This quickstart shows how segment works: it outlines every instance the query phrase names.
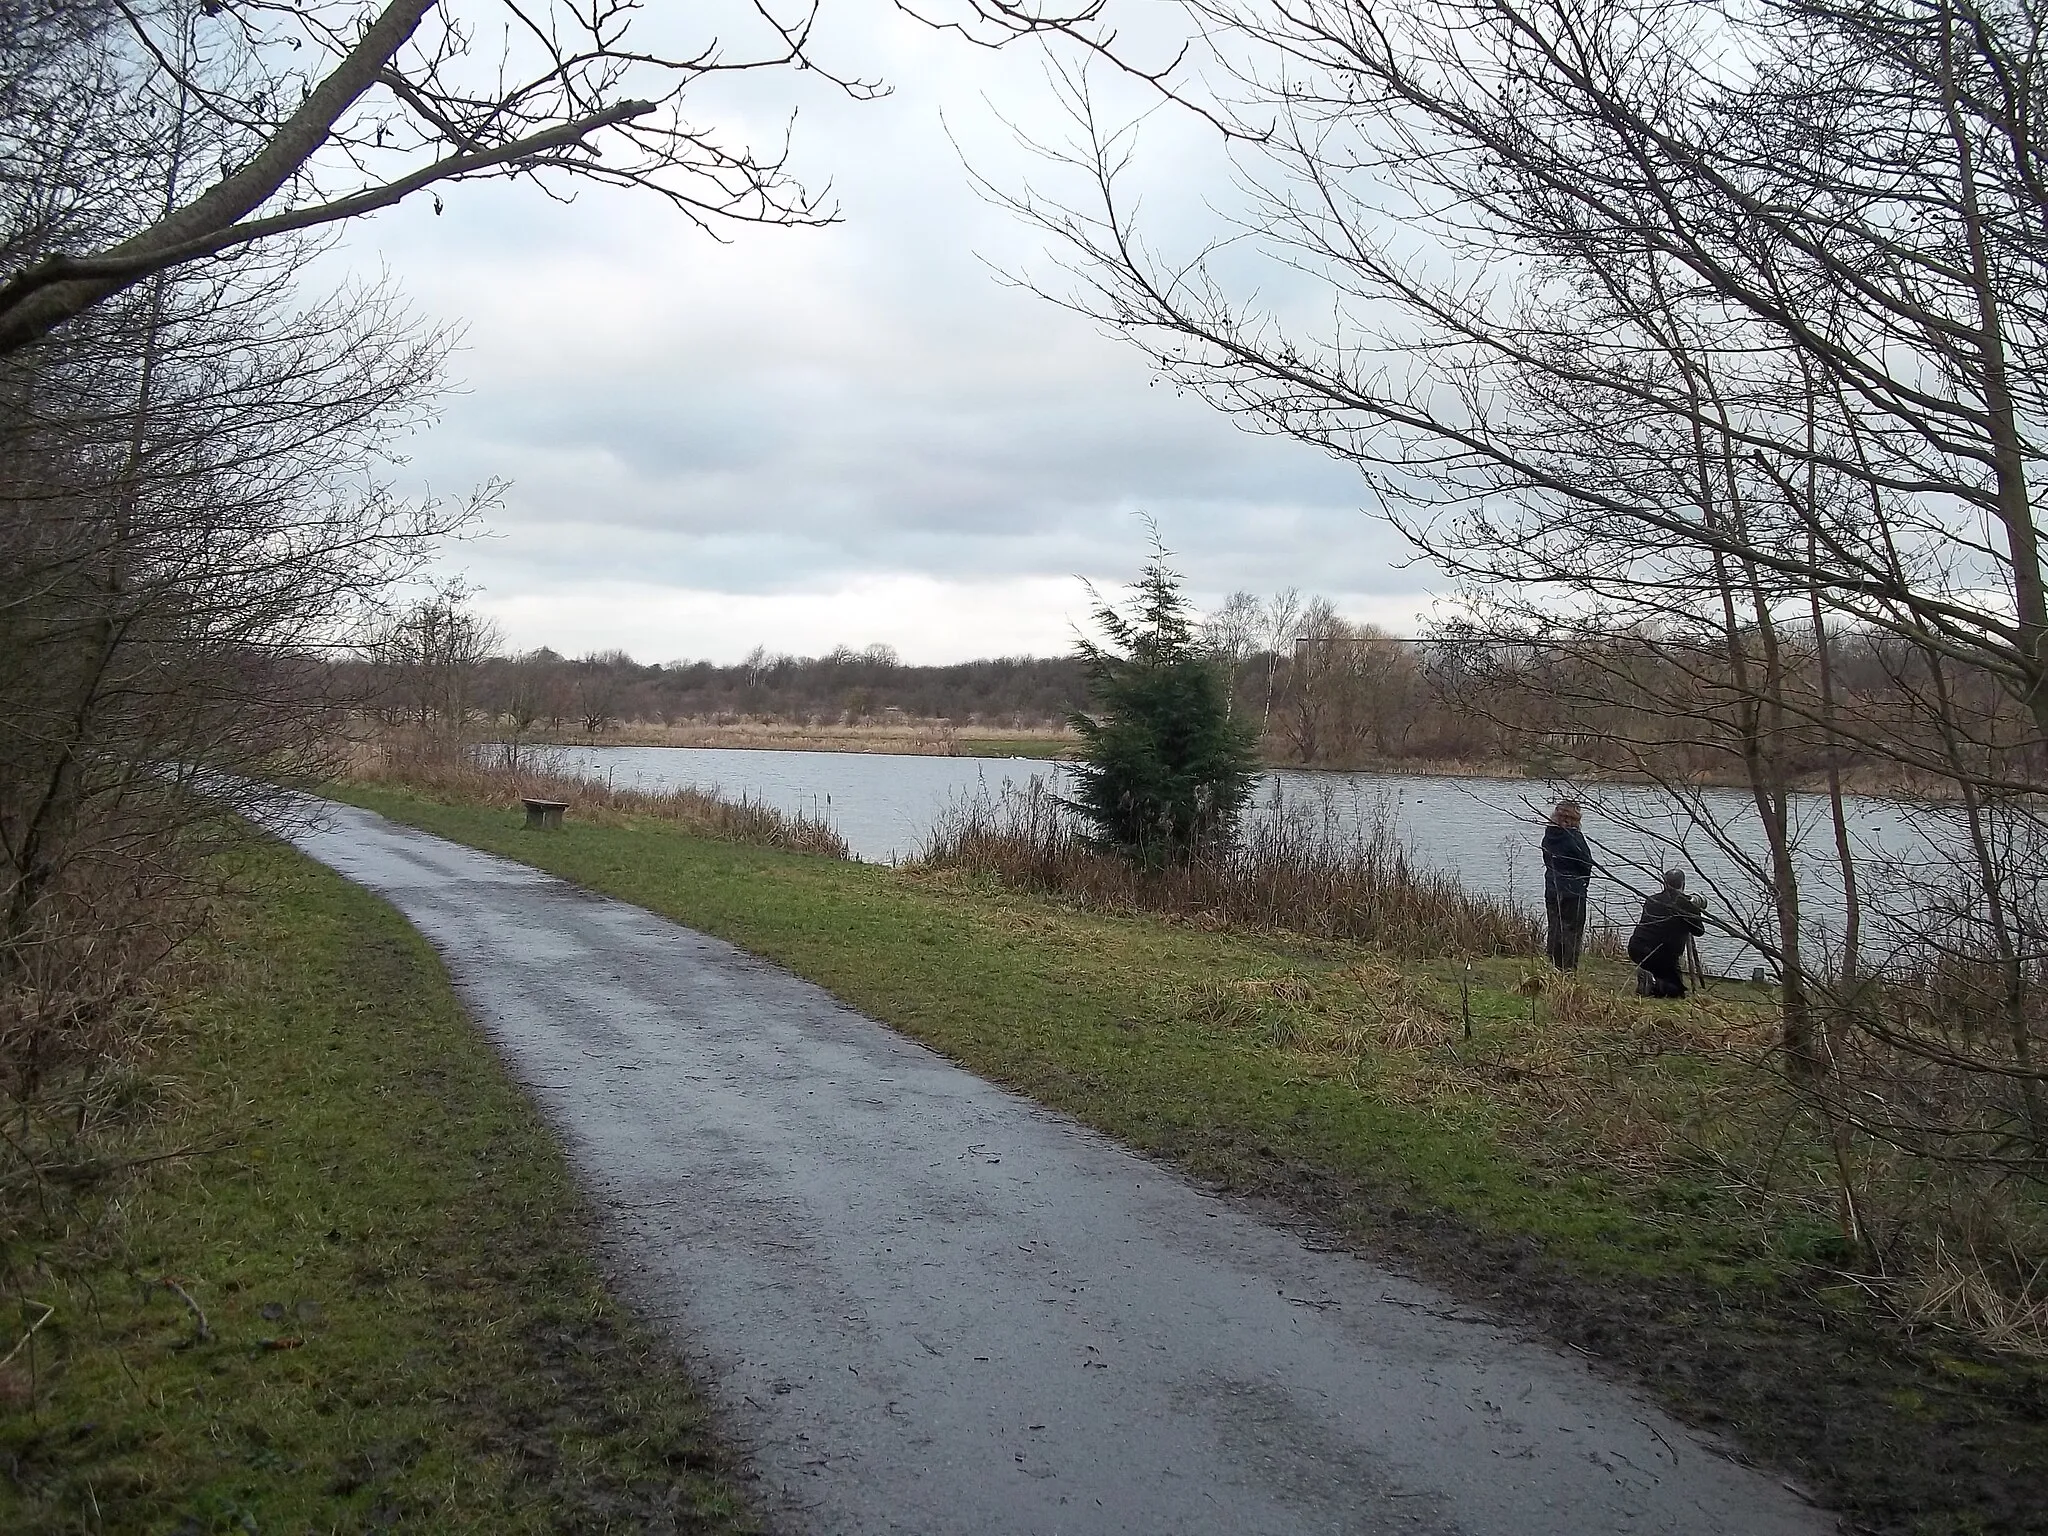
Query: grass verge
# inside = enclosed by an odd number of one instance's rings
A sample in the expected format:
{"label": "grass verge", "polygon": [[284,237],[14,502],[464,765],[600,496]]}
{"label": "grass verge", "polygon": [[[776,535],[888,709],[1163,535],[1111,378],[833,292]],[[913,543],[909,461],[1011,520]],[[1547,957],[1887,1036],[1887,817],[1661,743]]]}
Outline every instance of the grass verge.
{"label": "grass verge", "polygon": [[[558,834],[525,834],[507,811],[354,786],[341,797],[437,834],[523,860],[722,937],[789,968],[942,1053],[1228,1190],[1254,1197],[1528,1322],[1640,1380],[1680,1413],[1802,1480],[1870,1528],[1934,1534],[2048,1530],[2048,1376],[2030,1362],[1985,1354],[1961,1336],[1904,1337],[1829,1270],[1825,1213],[1796,1189],[1812,1151],[1793,1130],[1769,1150],[1790,1198],[1758,1204],[1726,1162],[1751,1151],[1771,1106],[1740,1103],[1716,1063],[1761,1017],[1740,1001],[1682,1016],[1621,1000],[1619,971],[1598,987],[1532,999],[1521,962],[1480,962],[1471,974],[1472,1036],[1464,1036],[1462,966],[1400,965],[1358,945],[1206,928],[1196,922],[1085,911],[955,874],[893,870],[687,838],[653,824],[573,825]],[[1604,1117],[1680,1126],[1659,1143],[1621,1149]]]}
{"label": "grass verge", "polygon": [[239,854],[213,949],[194,969],[204,983],[173,1003],[176,1025],[150,1069],[177,1105],[161,1126],[163,1145],[212,1150],[156,1164],[90,1232],[52,1235],[17,1273],[23,1316],[6,1319],[6,1352],[46,1307],[49,1317],[0,1370],[0,1525],[9,1532],[732,1531],[753,1529],[688,1381],[667,1351],[609,1300],[588,1249],[585,1213],[552,1137],[459,1008],[430,949],[387,906],[286,850],[267,844]]}

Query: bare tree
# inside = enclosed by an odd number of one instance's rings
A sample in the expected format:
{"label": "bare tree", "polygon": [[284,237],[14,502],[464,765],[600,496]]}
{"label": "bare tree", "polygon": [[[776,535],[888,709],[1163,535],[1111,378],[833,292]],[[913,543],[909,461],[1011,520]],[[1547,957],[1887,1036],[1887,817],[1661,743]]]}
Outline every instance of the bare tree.
{"label": "bare tree", "polygon": [[460,579],[439,584],[376,626],[365,646],[374,666],[376,697],[386,719],[427,730],[439,724],[451,742],[459,745],[479,704],[483,669],[501,643],[497,627],[470,607],[474,589]]}
{"label": "bare tree", "polygon": [[611,729],[619,721],[624,690],[618,663],[628,661],[621,652],[591,653],[575,664],[571,687],[575,711],[587,736],[594,738]]}
{"label": "bare tree", "polygon": [[[1461,585],[1475,623],[1445,651],[1496,726],[1588,766],[1640,770],[1665,787],[1664,807],[1738,874],[1716,916],[1763,954],[1779,985],[1782,1068],[1814,1111],[1838,1166],[1844,1235],[1877,1255],[1851,1161],[1899,1150],[1942,1161],[1960,1210],[2003,1178],[2048,1176],[2043,1051],[2048,1049],[2048,800],[2048,582],[2040,547],[2048,406],[2048,174],[2034,129],[2048,105],[2048,18],[2032,7],[1965,0],[1392,0],[1183,0],[1208,57],[1173,86],[1231,134],[1242,208],[1208,243],[1184,250],[1139,210],[1140,130],[1107,119],[1089,66],[1059,75],[1076,124],[1072,147],[1041,146],[1073,173],[1072,194],[990,190],[1064,243],[1073,282],[1039,289],[1122,333],[1164,372],[1257,430],[1288,434],[1355,464],[1379,507]],[[1908,852],[1858,839],[1840,767],[1852,756],[1919,790]],[[1268,308],[1253,253],[1324,302]],[[1749,788],[1739,816],[1702,787],[1719,768]],[[1828,800],[1803,829],[1798,787],[1817,778]],[[1843,920],[1814,896],[1832,882]]]}
{"label": "bare tree", "polygon": [[1267,599],[1263,612],[1263,640],[1267,658],[1265,685],[1260,731],[1262,738],[1271,734],[1273,713],[1281,671],[1285,658],[1291,654],[1292,642],[1302,613],[1300,595],[1296,589],[1289,588]]}
{"label": "bare tree", "polygon": [[289,773],[291,755],[309,750],[327,710],[299,659],[333,641],[389,580],[406,572],[463,511],[396,501],[359,461],[408,418],[437,377],[441,339],[405,331],[393,310],[355,295],[327,306],[291,309],[274,281],[253,292],[152,295],[13,375],[16,408],[0,413],[0,683],[8,726],[1,831],[12,933],[22,932],[65,868],[82,857],[115,857],[130,837],[159,838],[172,814],[163,796],[254,769]]}
{"label": "bare tree", "polygon": [[1291,662],[1286,675],[1286,710],[1282,728],[1297,759],[1307,765],[1343,754],[1351,729],[1344,684],[1349,667],[1345,642],[1350,632],[1328,598],[1311,598],[1303,610],[1291,649]]}
{"label": "bare tree", "polygon": [[1252,592],[1240,590],[1230,594],[1216,612],[1205,617],[1201,625],[1201,640],[1206,649],[1225,670],[1227,713],[1234,714],[1240,674],[1259,646],[1262,628],[1260,600]]}
{"label": "bare tree", "polygon": [[538,724],[545,722],[553,729],[558,729],[562,706],[558,701],[564,692],[561,684],[559,659],[551,652],[540,650],[515,657],[504,671],[503,686],[496,701],[497,711],[509,726],[515,746],[530,734]]}
{"label": "bare tree", "polygon": [[[758,7],[751,41],[667,35],[625,0],[523,5],[391,0],[373,9],[321,0],[291,6],[166,0],[64,6],[59,0],[12,0],[34,27],[37,71],[56,92],[100,81],[105,119],[117,123],[141,95],[184,93],[217,132],[221,174],[202,190],[140,220],[128,208],[104,210],[85,249],[49,240],[31,241],[0,289],[0,352],[21,346],[154,272],[378,210],[458,181],[516,175],[560,192],[580,181],[647,188],[702,225],[725,222],[816,223],[833,215],[788,174],[785,149],[759,154],[695,123],[684,98],[711,77],[784,68],[816,73],[856,97],[876,94],[876,86],[827,72],[809,48],[816,9],[801,6],[787,19]],[[119,166],[105,153],[79,156],[61,195],[76,205],[95,205]]]}
{"label": "bare tree", "polygon": [[[792,175],[788,140],[758,149],[704,124],[693,109],[707,85],[725,77],[781,72],[817,79],[854,100],[884,94],[880,83],[834,72],[813,45],[819,0],[736,8],[713,18],[647,9],[631,0],[386,0],[369,6],[341,0],[7,0],[0,7],[0,107],[12,122],[32,119],[65,99],[95,102],[100,130],[65,147],[62,181],[51,190],[72,217],[19,231],[14,256],[0,267],[0,354],[29,344],[95,304],[154,273],[355,218],[425,194],[440,212],[444,190],[486,177],[529,179],[557,198],[590,183],[647,190],[706,230],[736,223],[819,224],[836,218],[832,205]],[[118,144],[140,101],[179,94],[205,114],[218,145],[217,172],[203,189],[145,213],[111,192],[129,180]],[[965,0],[954,13],[920,17],[990,47],[1049,31],[1090,39],[1097,5],[1031,10],[999,0]],[[1087,42],[1098,57],[1116,57],[1108,37]]]}
{"label": "bare tree", "polygon": [[[197,915],[188,884],[212,835],[274,797],[264,786],[303,784],[323,775],[340,709],[323,652],[350,631],[391,581],[409,575],[466,508],[400,500],[379,474],[393,440],[417,421],[438,386],[447,336],[416,324],[382,288],[309,298],[293,285],[302,248],[287,240],[236,266],[161,273],[110,298],[41,346],[0,357],[0,1039],[0,1092],[21,1110],[0,1185],[13,1190],[95,1123],[87,1098],[62,1115],[29,1113],[54,1082],[73,1083],[128,1045],[146,1004],[137,980]],[[96,99],[44,91],[40,77],[0,73],[0,110],[21,109],[36,128],[0,166],[0,230],[72,228],[105,212],[68,204],[67,155],[105,152]],[[215,147],[195,103],[173,92],[122,129],[123,180],[102,192],[166,207]],[[10,68],[21,60],[19,33],[0,46]]]}
{"label": "bare tree", "polygon": [[1224,238],[1264,249],[1329,285],[1338,328],[1306,335],[1239,298],[1219,264],[1152,248],[1122,192],[1129,135],[1098,122],[1084,76],[1069,76],[1093,207],[1014,196],[1013,205],[1066,239],[1081,284],[1061,298],[1110,323],[1218,405],[1347,457],[1421,547],[1474,582],[1560,587],[1565,612],[1726,591],[1764,674],[1782,613],[1819,601],[1824,621],[1887,634],[2002,682],[2040,739],[2048,714],[2043,596],[2032,487],[2044,378],[2031,364],[2046,315],[2029,68],[2042,40],[2032,14],[1936,0],[1894,5],[1801,0],[1714,11],[1664,0],[1424,0],[1367,11],[1331,0],[1286,7],[1191,0],[1235,94],[1211,105],[1241,132],[1253,211]]}

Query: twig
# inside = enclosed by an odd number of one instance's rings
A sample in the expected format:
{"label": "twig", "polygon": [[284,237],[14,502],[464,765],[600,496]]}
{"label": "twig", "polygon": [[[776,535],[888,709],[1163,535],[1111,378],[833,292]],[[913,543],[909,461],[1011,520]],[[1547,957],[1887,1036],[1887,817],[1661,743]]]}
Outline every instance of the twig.
{"label": "twig", "polygon": [[208,1144],[190,1144],[165,1152],[110,1162],[106,1166],[111,1171],[120,1171],[178,1159],[211,1156],[238,1148],[242,1144],[232,1136]]}
{"label": "twig", "polygon": [[26,1346],[36,1333],[54,1314],[55,1308],[47,1304],[31,1301],[26,1304],[43,1307],[43,1315],[34,1322],[18,1342],[4,1357],[0,1357],[0,1367],[4,1367]]}
{"label": "twig", "polygon": [[204,1311],[185,1288],[173,1278],[166,1276],[161,1279],[161,1285],[182,1300],[196,1317],[195,1342],[201,1343],[210,1342],[213,1337]]}

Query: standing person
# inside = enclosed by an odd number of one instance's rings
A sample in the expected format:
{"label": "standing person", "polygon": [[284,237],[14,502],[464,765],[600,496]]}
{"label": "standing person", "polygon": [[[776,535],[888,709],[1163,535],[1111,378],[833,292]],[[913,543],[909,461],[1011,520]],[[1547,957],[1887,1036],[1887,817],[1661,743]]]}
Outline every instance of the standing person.
{"label": "standing person", "polygon": [[1560,971],[1571,972],[1578,967],[1584,940],[1587,894],[1594,867],[1591,849],[1581,829],[1582,811],[1576,800],[1565,799],[1558,802],[1543,833],[1541,847],[1544,869],[1547,953],[1552,964]]}
{"label": "standing person", "polygon": [[1645,900],[1642,915],[1629,940],[1627,953],[1637,967],[1637,993],[1649,997],[1682,998],[1688,995],[1681,968],[1688,939],[1704,933],[1703,904],[1685,893],[1685,873],[1674,869],[1663,876],[1663,888]]}

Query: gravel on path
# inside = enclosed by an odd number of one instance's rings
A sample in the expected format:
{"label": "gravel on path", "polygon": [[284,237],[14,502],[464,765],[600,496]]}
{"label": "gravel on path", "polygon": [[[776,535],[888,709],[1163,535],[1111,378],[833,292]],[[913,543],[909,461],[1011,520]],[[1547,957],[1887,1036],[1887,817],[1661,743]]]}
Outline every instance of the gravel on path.
{"label": "gravel on path", "polygon": [[624,1293],[698,1364],[733,1436],[759,1474],[771,1527],[812,1536],[1151,1533],[1161,1536],[1401,1533],[1518,1536],[1620,1532],[1811,1536],[1835,1525],[1771,1477],[1734,1464],[1649,1404],[1573,1359],[1358,1257],[1315,1248],[1098,1135],[983,1080],[736,948],[537,871],[334,805],[289,835],[304,851],[389,900],[439,949],[466,1004],[554,1124],[595,1203]]}

